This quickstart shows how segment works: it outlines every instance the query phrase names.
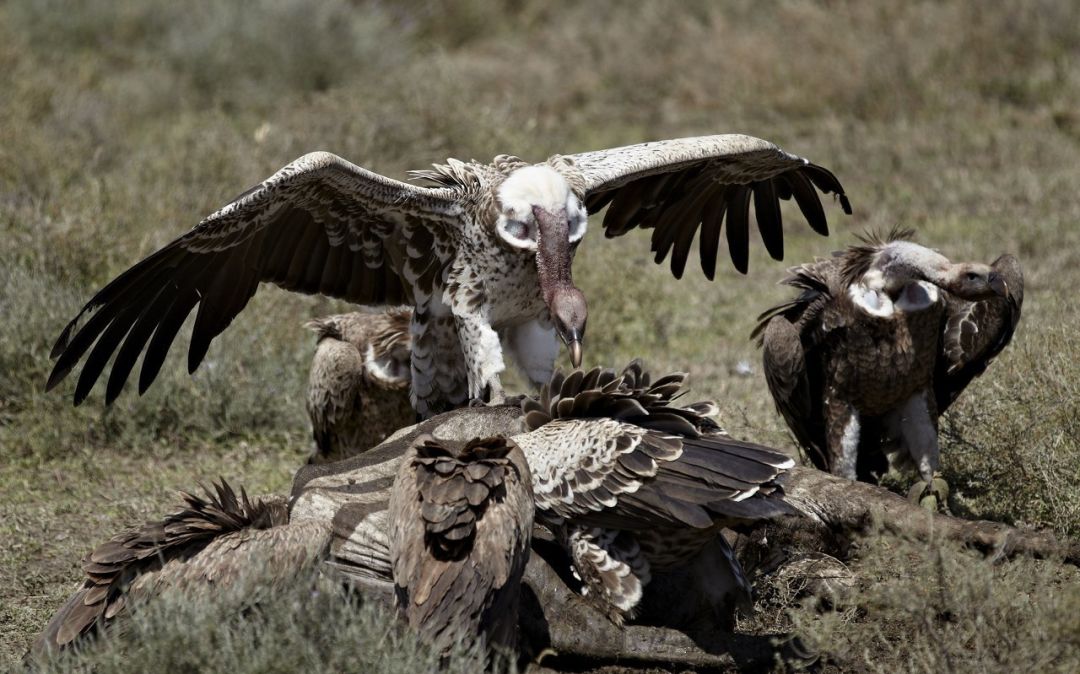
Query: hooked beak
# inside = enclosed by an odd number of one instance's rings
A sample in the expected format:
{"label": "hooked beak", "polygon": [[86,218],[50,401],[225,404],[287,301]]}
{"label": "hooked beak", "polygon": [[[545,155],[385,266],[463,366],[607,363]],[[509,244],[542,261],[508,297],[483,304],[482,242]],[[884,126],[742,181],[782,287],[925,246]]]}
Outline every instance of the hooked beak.
{"label": "hooked beak", "polygon": [[1007,283],[1003,276],[1002,276],[996,272],[990,272],[988,279],[988,283],[990,288],[997,296],[1005,298],[1009,297],[1009,291]]}
{"label": "hooked beak", "polygon": [[579,368],[581,364],[583,352],[582,341],[582,332],[576,329],[569,329],[564,332],[559,330],[559,335],[566,346],[569,354],[573,368]]}
{"label": "hooked beak", "polygon": [[580,340],[576,339],[567,342],[567,346],[570,356],[572,364],[574,368],[579,368],[582,361],[582,345]]}

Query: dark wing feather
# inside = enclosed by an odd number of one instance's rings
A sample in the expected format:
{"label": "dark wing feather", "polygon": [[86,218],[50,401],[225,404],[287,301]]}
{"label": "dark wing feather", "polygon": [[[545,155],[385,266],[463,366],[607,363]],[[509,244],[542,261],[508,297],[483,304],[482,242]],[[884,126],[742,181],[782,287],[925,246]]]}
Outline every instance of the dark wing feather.
{"label": "dark wing feather", "polygon": [[[262,281],[296,292],[323,294],[360,303],[400,303],[410,296],[399,275],[408,272],[421,285],[431,282],[430,268],[444,266],[461,212],[458,189],[418,187],[379,176],[328,153],[318,152],[303,156],[206,219],[190,231],[132,267],[101,289],[63,330],[51,352],[56,361],[46,386],[49,390],[68,375],[85,353],[90,352],[76,388],[76,404],[84,399],[113,356],[117,352],[106,395],[108,403],[118,395],[140,352],[146,347],[140,379],[140,393],[152,383],[175,336],[187,315],[199,305],[188,354],[189,372],[198,367],[211,343],[244,308]],[[440,245],[420,247],[420,258],[403,254],[413,236],[437,237]]]}
{"label": "dark wing feather", "polygon": [[516,632],[520,582],[528,557],[533,521],[533,501],[529,468],[521,451],[512,441],[499,437],[470,440],[458,451],[426,434],[416,438],[403,457],[389,502],[390,556],[399,609],[413,626],[439,651],[446,655],[458,641],[470,642],[482,635],[488,647],[512,647]]}
{"label": "dark wing feather", "polygon": [[673,248],[672,272],[681,277],[692,240],[701,224],[700,244],[703,271],[711,279],[714,273],[721,225],[726,215],[729,251],[736,269],[746,272],[750,199],[754,201],[758,225],[768,252],[777,260],[783,257],[783,236],[779,200],[793,198],[813,230],[826,235],[829,227],[817,192],[836,195],[845,214],[852,210],[840,182],[830,171],[788,153],[769,142],[747,136],[733,134],[669,140],[576,154],[568,157],[583,173],[586,205],[591,214],[607,206],[604,224],[606,237],[620,236],[635,228],[656,228],[651,242],[659,264]]}
{"label": "dark wing feather", "polygon": [[701,404],[682,407],[675,402],[684,392],[685,375],[679,372],[653,381],[636,360],[616,378],[609,369],[574,373],[567,377],[558,372],[537,401],[526,401],[528,433],[514,437],[531,462],[538,517],[552,521],[571,520],[576,524],[624,529],[646,529],[659,525],[699,528],[752,511],[753,506],[727,508],[726,502],[740,503],[752,499],[776,499],[777,505],[760,506],[760,512],[787,512],[776,478],[794,464],[790,458],[774,450],[716,435],[717,426],[701,415],[715,410],[715,405]]}
{"label": "dark wing feather", "polygon": [[[223,479],[203,496],[183,493],[185,508],[162,519],[117,536],[94,550],[84,559],[83,568],[87,578],[83,586],[57,612],[36,641],[33,650],[37,652],[52,651],[69,646],[80,637],[103,627],[125,607],[128,588],[142,576],[159,570],[170,561],[190,559],[219,538],[247,529],[266,529],[285,524],[288,515],[285,501],[251,501],[242,489],[239,496]],[[182,573],[172,579],[178,580]]]}
{"label": "dark wing feather", "polygon": [[1010,342],[1021,317],[1024,290],[1022,269],[1018,260],[1011,255],[1002,255],[990,265],[1007,281],[1008,297],[995,297],[977,302],[968,302],[949,296],[941,343],[941,348],[935,372],[934,385],[938,409],[941,414],[954,402],[972,380],[981,375],[992,361]]}
{"label": "dark wing feather", "polygon": [[[559,420],[517,439],[532,464],[538,519],[549,521],[571,521],[577,525],[644,531],[661,525],[682,528],[705,528],[716,522],[730,523],[755,509],[769,517],[790,512],[776,478],[795,463],[781,452],[720,436],[683,437],[609,420]],[[738,504],[760,500],[769,502],[745,506]],[[571,452],[559,450],[573,445]]]}
{"label": "dark wing feather", "polygon": [[818,349],[828,332],[819,319],[835,297],[835,284],[841,263],[836,259],[827,259],[791,268],[783,283],[800,291],[796,297],[772,307],[761,314],[751,336],[763,350],[763,369],[768,387],[777,409],[801,446],[816,466],[824,468],[826,464],[826,441],[822,403],[823,387],[822,366]]}

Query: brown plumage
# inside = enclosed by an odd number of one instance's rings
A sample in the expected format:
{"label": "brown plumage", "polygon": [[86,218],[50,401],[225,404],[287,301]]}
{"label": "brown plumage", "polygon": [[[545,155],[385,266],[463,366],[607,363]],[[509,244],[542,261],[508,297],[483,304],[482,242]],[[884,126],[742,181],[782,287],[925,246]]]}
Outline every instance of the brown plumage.
{"label": "brown plumage", "polygon": [[762,313],[754,333],[763,349],[764,372],[777,408],[815,465],[845,477],[873,480],[887,470],[886,451],[899,463],[913,462],[928,483],[938,469],[937,418],[1009,342],[1019,320],[1023,298],[1023,274],[1016,258],[1003,254],[991,265],[952,263],[938,253],[908,241],[913,232],[896,229],[885,239],[869,236],[861,243],[826,259],[793,268],[784,283],[800,290],[799,295]]}
{"label": "brown plumage", "polygon": [[528,560],[533,520],[533,500],[529,467],[521,450],[510,440],[499,437],[472,440],[457,450],[427,434],[416,439],[403,458],[389,502],[390,552],[398,606],[410,626],[419,631],[444,657],[456,643],[471,644],[478,640],[491,651],[507,651],[516,647],[517,621],[521,578]]}
{"label": "brown plumage", "polygon": [[344,573],[359,583],[379,585],[389,575],[386,490],[408,445],[421,434],[464,441],[479,434],[505,433],[522,449],[531,471],[537,522],[551,531],[567,553],[588,600],[617,623],[637,611],[652,571],[692,567],[708,591],[703,598],[727,624],[737,606],[748,605],[751,587],[726,543],[717,537],[721,527],[742,525],[792,512],[783,497],[782,478],[794,461],[777,451],[727,437],[709,417],[716,405],[675,402],[685,391],[685,374],[674,374],[652,381],[636,362],[622,372],[599,370],[554,375],[538,400],[527,399],[520,408],[502,406],[462,408],[431,419],[367,453],[330,466],[304,466],[293,484],[293,515],[325,513],[332,503],[336,507],[333,554]]}
{"label": "brown plumage", "polygon": [[360,304],[408,303],[412,305],[411,399],[425,418],[473,399],[502,400],[503,343],[537,386],[549,378],[562,341],[576,367],[581,360],[587,315],[586,297],[572,282],[572,261],[587,229],[588,216],[608,207],[602,226],[609,239],[639,228],[649,230],[657,264],[670,257],[673,276],[682,277],[696,238],[704,275],[714,278],[724,227],[730,259],[738,271],[747,271],[751,204],[767,251],[777,260],[784,254],[780,200],[793,200],[812,229],[825,235],[828,227],[819,194],[834,194],[845,212],[851,209],[841,184],[831,172],[761,139],[732,134],[668,140],[553,157],[534,164],[501,154],[488,164],[454,161],[414,175],[427,183],[420,186],[386,178],[324,151],[304,155],[203,220],[197,226],[124,272],[94,295],[62,331],[50,354],[56,361],[46,386],[52,389],[85,359],[73,393],[76,404],[84,399],[107,368],[106,404],[118,396],[142,353],[139,392],[152,384],[186,316],[198,306],[188,350],[188,371],[198,368],[210,345],[242,311],[261,283],[272,283],[292,292],[318,293]]}
{"label": "brown plumage", "polygon": [[314,463],[332,462],[367,450],[383,441],[391,433],[415,421],[415,413],[409,401],[411,339],[409,329],[412,312],[408,306],[379,311],[360,311],[317,319],[305,324],[316,332],[318,339],[309,377],[307,406],[316,448],[309,462]]}
{"label": "brown plumage", "polygon": [[557,373],[538,398],[524,401],[527,432],[514,436],[532,468],[537,517],[566,547],[587,596],[616,623],[635,613],[652,570],[664,571],[692,564],[711,541],[720,547],[713,558],[725,563],[707,565],[709,600],[720,621],[730,626],[736,607],[749,608],[751,587],[729,547],[718,534],[722,528],[742,525],[792,512],[783,499],[780,477],[794,461],[773,449],[731,439],[708,416],[716,411],[714,403],[675,404],[685,390],[685,374],[670,374],[653,382],[636,361],[618,375],[612,370],[576,371],[567,376]]}
{"label": "brown plumage", "polygon": [[193,592],[227,588],[243,580],[267,578],[273,583],[290,578],[320,559],[329,542],[329,526],[313,521],[287,526],[287,508],[284,498],[251,500],[242,488],[239,497],[223,479],[203,496],[181,492],[186,507],[157,521],[118,535],[89,553],[82,562],[86,578],[82,586],[56,613],[32,647],[33,652],[42,653],[65,648],[106,627],[125,614],[131,603],[169,591]]}

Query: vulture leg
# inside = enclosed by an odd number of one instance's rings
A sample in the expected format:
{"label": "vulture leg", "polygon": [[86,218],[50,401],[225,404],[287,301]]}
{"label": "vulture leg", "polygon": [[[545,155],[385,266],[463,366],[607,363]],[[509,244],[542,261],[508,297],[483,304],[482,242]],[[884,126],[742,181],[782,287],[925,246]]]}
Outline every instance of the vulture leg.
{"label": "vulture leg", "polygon": [[940,462],[936,417],[935,411],[931,409],[932,404],[925,391],[913,395],[900,408],[900,432],[901,444],[913,461],[921,479],[913,487],[909,493],[910,499],[931,510],[947,510],[948,486],[939,474]]}
{"label": "vulture leg", "polygon": [[507,350],[512,354],[513,359],[536,389],[549,382],[554,370],[554,365],[559,353],[559,339],[551,324],[537,319],[510,328],[507,337]]}
{"label": "vulture leg", "polygon": [[[412,404],[422,419],[459,407],[468,400],[468,392],[463,384],[466,379],[466,369],[465,356],[453,316],[447,307],[433,297],[415,310],[411,323],[412,343],[411,364],[412,386],[410,393]],[[500,358],[501,350],[494,357]]]}
{"label": "vulture leg", "polygon": [[489,404],[503,404],[505,397],[499,376],[505,368],[500,338],[487,320],[476,312],[455,315],[456,327],[467,365],[468,397],[471,400],[481,399]]}
{"label": "vulture leg", "polygon": [[852,480],[857,479],[857,461],[861,429],[861,420],[858,411],[848,402],[831,398],[825,400],[826,431],[828,446],[828,462],[829,470],[832,474]]}

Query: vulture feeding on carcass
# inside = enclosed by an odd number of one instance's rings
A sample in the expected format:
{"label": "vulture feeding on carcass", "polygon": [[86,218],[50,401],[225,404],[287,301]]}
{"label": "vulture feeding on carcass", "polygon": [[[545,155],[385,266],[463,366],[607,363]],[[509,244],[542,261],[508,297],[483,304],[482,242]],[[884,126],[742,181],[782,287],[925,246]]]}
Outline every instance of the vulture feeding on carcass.
{"label": "vulture feeding on carcass", "polygon": [[[437,634],[447,630],[447,611],[487,632],[489,645],[507,644],[513,622],[499,621],[495,614],[516,602],[514,582],[527,558],[530,517],[549,532],[560,554],[544,563],[573,576],[587,601],[618,625],[639,610],[653,573],[677,573],[683,597],[677,607],[667,606],[667,619],[697,621],[700,615],[730,628],[736,609],[750,605],[751,586],[721,531],[796,512],[784,497],[782,483],[793,461],[778,451],[729,438],[707,417],[716,410],[712,403],[676,404],[684,389],[685,374],[671,374],[653,382],[635,361],[620,374],[608,369],[554,374],[537,399],[527,398],[521,406],[463,407],[417,425],[365,453],[337,463],[305,466],[297,473],[289,501],[254,502],[223,485],[207,498],[185,495],[186,509],[116,538],[92,552],[84,562],[87,582],[57,613],[38,641],[38,652],[69,645],[122,614],[134,599],[176,590],[200,592],[225,588],[244,578],[243,569],[255,570],[251,581],[269,585],[294,582],[304,569],[317,562],[364,588],[395,591]],[[478,429],[504,437],[474,438]]]}
{"label": "vulture feeding on carcass", "polygon": [[451,444],[426,435],[417,438],[404,456],[389,500],[389,549],[395,587],[395,600],[404,618],[443,657],[448,656],[456,644],[478,641],[494,656],[511,654],[516,648],[521,580],[529,557],[534,508],[531,475],[524,455],[512,441],[501,437],[471,440],[455,452]]}
{"label": "vulture feeding on carcass", "polygon": [[783,497],[782,478],[794,461],[780,452],[727,437],[708,416],[716,409],[710,402],[679,406],[675,399],[684,392],[685,374],[671,374],[653,383],[637,362],[620,373],[598,369],[554,374],[537,399],[527,398],[521,406],[465,407],[437,416],[363,454],[332,465],[304,466],[293,483],[293,516],[336,510],[333,555],[346,575],[358,582],[380,581],[390,573],[386,495],[382,491],[398,470],[397,460],[421,433],[430,433],[440,442],[465,442],[478,436],[505,435],[523,451],[531,473],[536,522],[548,530],[565,558],[557,562],[576,575],[585,599],[619,625],[641,608],[643,593],[654,572],[685,571],[686,594],[682,603],[688,613],[705,611],[717,625],[730,625],[736,608],[749,604],[751,587],[721,532],[722,527],[752,524],[793,511]]}
{"label": "vulture feeding on carcass", "polygon": [[31,653],[43,654],[74,646],[126,615],[133,602],[172,592],[182,593],[193,600],[233,589],[250,601],[251,593],[295,578],[304,568],[312,568],[324,558],[330,541],[330,523],[311,520],[288,525],[288,508],[284,498],[250,500],[242,489],[239,496],[223,479],[203,496],[182,492],[186,507],[162,519],[121,534],[93,550],[81,563],[87,580],[56,613],[32,647]]}
{"label": "vulture feeding on carcass", "polygon": [[711,279],[715,275],[722,223],[731,260],[739,271],[747,270],[750,202],[765,246],[774,259],[784,256],[780,200],[794,199],[812,229],[826,235],[828,226],[818,192],[835,194],[846,213],[851,207],[834,174],[761,139],[740,135],[720,135],[662,141],[554,157],[534,165],[504,154],[487,164],[452,160],[414,175],[425,184],[410,184],[383,177],[326,152],[310,153],[296,160],[117,277],[94,295],[62,332],[50,353],[56,361],[46,387],[53,388],[86,356],[74,393],[75,403],[82,402],[113,357],[105,394],[106,404],[116,398],[143,351],[139,392],[151,385],[187,315],[198,305],[187,358],[189,372],[198,367],[211,343],[243,309],[263,281],[300,293],[317,293],[361,304],[409,303],[412,307],[411,397],[416,411],[426,417],[479,397],[495,403],[505,398],[499,380],[505,362],[500,337],[530,380],[539,385],[549,378],[562,340],[575,366],[580,363],[587,316],[585,297],[572,281],[571,264],[591,214],[607,207],[603,225],[607,238],[638,228],[652,230],[651,244],[658,264],[670,254],[672,274],[681,278],[696,237],[702,270]]}
{"label": "vulture feeding on carcass", "polygon": [[1019,321],[1023,299],[1023,277],[1019,262],[1012,255],[1003,255],[991,264],[953,263],[937,252],[910,241],[912,230],[895,230],[883,239],[871,236],[830,258],[792,268],[783,283],[799,290],[799,295],[762,313],[754,333],[762,348],[765,376],[776,407],[815,466],[850,479],[876,480],[890,465],[914,465],[921,478],[910,495],[932,508],[944,504],[948,487],[939,475],[938,419],[974,378],[978,377],[1010,341]]}
{"label": "vulture feeding on carcass", "polygon": [[617,624],[636,613],[652,571],[666,571],[689,564],[698,566],[697,601],[707,601],[719,622],[731,627],[736,609],[751,607],[751,586],[720,529],[740,526],[794,512],[783,499],[780,477],[795,462],[775,450],[729,438],[708,416],[717,410],[711,402],[678,407],[674,400],[684,393],[685,374],[669,374],[653,383],[636,361],[617,376],[613,370],[575,371],[567,376],[557,372],[538,398],[524,401],[526,432],[512,437],[527,457],[532,473],[537,519],[565,546],[586,597]]}
{"label": "vulture feeding on carcass", "polygon": [[411,338],[409,331],[412,310],[406,306],[382,311],[360,311],[326,317],[310,321],[305,325],[316,332],[318,341],[309,376],[307,406],[316,447],[310,463],[332,462],[374,447],[395,431],[415,422],[415,414],[409,400]]}

